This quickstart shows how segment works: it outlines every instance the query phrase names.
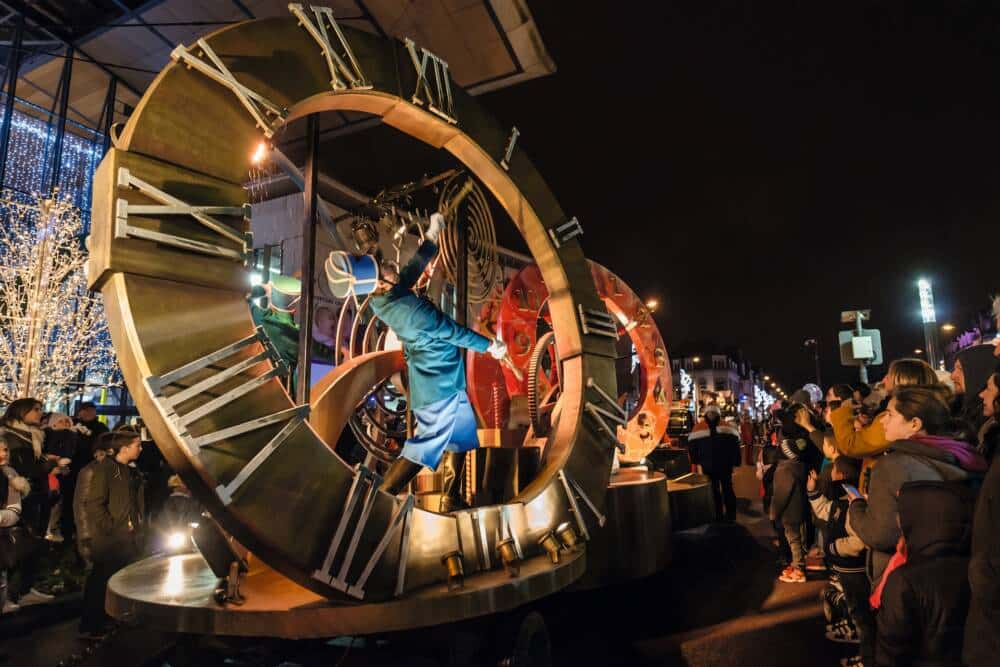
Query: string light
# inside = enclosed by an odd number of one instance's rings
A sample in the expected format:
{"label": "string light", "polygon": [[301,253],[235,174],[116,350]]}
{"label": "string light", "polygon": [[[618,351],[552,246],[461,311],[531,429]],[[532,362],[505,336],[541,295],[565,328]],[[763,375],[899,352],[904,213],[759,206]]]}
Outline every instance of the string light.
{"label": "string light", "polygon": [[[33,193],[47,192],[51,181],[52,159],[57,130],[56,126],[15,110],[12,117],[4,186],[17,192],[23,204],[33,200]],[[60,193],[76,207],[85,213],[83,235],[89,227],[89,213],[91,206],[92,177],[103,151],[103,143],[86,139],[66,131],[63,141],[58,187]]]}
{"label": "string light", "polygon": [[8,196],[0,200],[0,333],[0,400],[7,401],[26,396],[35,397],[50,405],[61,399],[82,372],[87,371],[87,382],[96,374],[105,382],[113,371],[115,363],[100,295],[88,293],[84,268],[87,257],[79,242],[84,220],[68,198],[57,192],[50,197],[37,196],[26,204],[21,197]]}

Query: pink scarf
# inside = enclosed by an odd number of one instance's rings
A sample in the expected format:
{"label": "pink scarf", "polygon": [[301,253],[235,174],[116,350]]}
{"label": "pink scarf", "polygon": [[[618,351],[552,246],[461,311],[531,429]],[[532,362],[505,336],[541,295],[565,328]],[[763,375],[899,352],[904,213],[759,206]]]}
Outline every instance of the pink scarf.
{"label": "pink scarf", "polygon": [[906,547],[904,542],[901,538],[897,545],[897,550],[891,558],[877,586],[870,596],[869,601],[871,608],[875,610],[879,609],[881,605],[881,598],[883,590],[889,576],[892,572],[905,564],[907,560]]}

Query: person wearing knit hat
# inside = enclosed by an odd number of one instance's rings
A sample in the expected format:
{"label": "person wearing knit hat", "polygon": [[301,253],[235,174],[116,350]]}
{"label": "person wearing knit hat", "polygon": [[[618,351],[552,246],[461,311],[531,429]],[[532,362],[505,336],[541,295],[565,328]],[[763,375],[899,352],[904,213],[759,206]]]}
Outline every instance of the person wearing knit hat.
{"label": "person wearing knit hat", "polygon": [[982,415],[982,402],[978,395],[985,387],[987,381],[997,364],[997,360],[993,355],[995,346],[988,344],[970,346],[957,353],[951,376],[955,389],[956,399],[954,405],[954,413],[978,428],[985,419]]}

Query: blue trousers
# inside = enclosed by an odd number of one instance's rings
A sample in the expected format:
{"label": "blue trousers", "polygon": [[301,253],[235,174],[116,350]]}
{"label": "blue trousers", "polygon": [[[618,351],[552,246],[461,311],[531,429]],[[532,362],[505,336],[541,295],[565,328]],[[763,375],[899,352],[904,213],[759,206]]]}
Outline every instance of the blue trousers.
{"label": "blue trousers", "polygon": [[464,452],[479,447],[476,418],[465,391],[413,410],[416,421],[415,435],[406,441],[400,455],[409,460],[432,469],[436,469],[445,451]]}

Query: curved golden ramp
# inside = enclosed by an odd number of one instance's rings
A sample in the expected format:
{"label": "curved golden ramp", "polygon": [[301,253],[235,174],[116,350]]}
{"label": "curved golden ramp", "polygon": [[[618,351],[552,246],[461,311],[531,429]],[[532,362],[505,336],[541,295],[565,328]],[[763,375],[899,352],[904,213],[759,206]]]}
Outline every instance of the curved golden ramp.
{"label": "curved golden ramp", "polygon": [[[325,56],[315,24],[321,13],[235,24],[174,53],[174,59],[152,83],[95,176],[90,271],[92,287],[101,289],[123,372],[147,426],[169,462],[221,525],[261,560],[296,583],[330,599],[384,600],[445,580],[441,556],[460,550],[467,578],[497,569],[497,538],[511,534],[526,560],[541,554],[537,540],[566,520],[584,535],[601,525],[613,444],[585,404],[600,405],[615,394],[614,340],[594,331],[610,317],[595,292],[580,244],[582,228],[563,213],[542,179],[519,149],[511,153],[508,171],[499,165],[508,137],[461,89],[434,89],[436,78],[418,79],[435,61],[421,50],[343,27],[334,51],[355,56],[343,70]],[[329,439],[342,413],[353,406],[363,378],[377,378],[396,363],[377,356],[346,367],[309,418],[307,406],[295,406],[276,378],[281,373],[265,335],[254,329],[245,300],[249,282],[242,261],[249,224],[243,183],[255,145],[298,117],[331,111],[364,112],[406,135],[451,154],[490,191],[521,232],[549,287],[564,379],[563,413],[550,439],[540,475],[511,503],[443,515],[413,509],[409,499],[396,499],[377,490],[379,478],[363,468],[351,468],[335,455]]]}

